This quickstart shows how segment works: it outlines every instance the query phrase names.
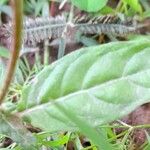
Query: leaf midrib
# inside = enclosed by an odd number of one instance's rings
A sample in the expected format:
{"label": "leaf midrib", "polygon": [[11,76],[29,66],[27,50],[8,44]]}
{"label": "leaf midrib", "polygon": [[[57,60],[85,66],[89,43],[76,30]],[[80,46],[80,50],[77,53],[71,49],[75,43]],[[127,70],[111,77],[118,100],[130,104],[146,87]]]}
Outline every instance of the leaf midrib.
{"label": "leaf midrib", "polygon": [[[31,108],[29,108],[19,113],[20,116],[22,116],[27,113],[31,112],[37,109],[44,108],[44,106],[48,106],[46,105],[51,104],[57,103],[58,100],[65,99],[65,97],[71,96],[75,96],[77,94],[84,93],[88,93],[90,89],[91,90],[95,90],[94,89],[106,86],[110,84],[113,84],[115,82],[125,80],[132,76],[143,73],[144,72],[150,71],[150,67],[149,69],[146,69],[136,73],[131,74],[126,76],[121,76],[123,77],[118,78],[108,81],[96,86],[86,89],[82,89],[82,90],[71,93],[65,96],[63,96],[59,98],[55,99],[55,101],[51,101],[51,100],[46,103],[45,103],[38,105],[35,106]],[[144,88],[149,89],[148,87],[144,87]],[[142,85],[138,84],[138,85],[143,87]],[[137,83],[136,84],[137,86]]]}

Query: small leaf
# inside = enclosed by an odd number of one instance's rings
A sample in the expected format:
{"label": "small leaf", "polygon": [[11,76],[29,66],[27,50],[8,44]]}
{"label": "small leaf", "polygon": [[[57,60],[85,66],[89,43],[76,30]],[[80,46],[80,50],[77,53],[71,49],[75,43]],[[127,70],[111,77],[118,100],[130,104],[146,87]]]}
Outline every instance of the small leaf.
{"label": "small leaf", "polygon": [[1,0],[0,3],[0,5],[3,5],[7,3],[9,1],[7,0]]}
{"label": "small leaf", "polygon": [[64,134],[64,136],[59,138],[59,139],[51,141],[49,141],[45,140],[41,141],[41,144],[47,147],[56,147],[61,146],[67,143],[68,143],[69,137],[67,133],[65,136]]}
{"label": "small leaf", "polygon": [[139,2],[139,0],[124,0],[124,2],[126,2],[134,11],[138,12],[142,12],[142,8]]}
{"label": "small leaf", "polygon": [[108,0],[72,0],[72,3],[76,6],[82,10],[84,10],[90,12],[96,12],[101,9],[106,5]]}
{"label": "small leaf", "polygon": [[5,48],[0,46],[0,57],[9,58],[10,53],[9,53],[8,49]]}
{"label": "small leaf", "polygon": [[33,143],[35,142],[33,137],[32,136],[25,128],[22,124],[19,118],[15,116],[11,115],[12,116],[7,117],[2,114],[0,114],[0,133],[4,135],[9,137],[18,144],[25,148],[30,148],[28,149],[32,148],[34,150],[34,148]]}
{"label": "small leaf", "polygon": [[6,71],[5,66],[2,60],[0,58],[0,87],[1,87],[4,79],[5,73],[5,69]]}
{"label": "small leaf", "polygon": [[108,6],[104,6],[106,7],[103,7],[100,11],[101,14],[106,15],[112,13],[112,14],[115,13],[115,10],[112,8]]}
{"label": "small leaf", "polygon": [[2,12],[6,14],[10,17],[12,17],[12,10],[10,6],[4,5],[0,5],[0,12]]}

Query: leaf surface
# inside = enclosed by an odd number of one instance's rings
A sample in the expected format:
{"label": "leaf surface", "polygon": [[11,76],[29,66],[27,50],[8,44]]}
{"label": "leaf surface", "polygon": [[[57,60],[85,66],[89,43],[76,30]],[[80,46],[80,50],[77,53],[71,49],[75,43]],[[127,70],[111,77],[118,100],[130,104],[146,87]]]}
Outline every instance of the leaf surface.
{"label": "leaf surface", "polygon": [[20,145],[25,149],[31,149],[35,150],[34,145],[35,139],[32,137],[31,132],[30,134],[22,124],[20,120],[17,116],[13,116],[13,115],[8,117],[4,115],[1,112],[0,117],[0,134],[2,134],[9,137],[10,138],[15,142]]}
{"label": "leaf surface", "polygon": [[5,66],[2,60],[0,58],[0,89],[3,83],[5,72],[6,68],[5,70]]}
{"label": "leaf surface", "polygon": [[131,8],[137,12],[142,12],[142,8],[140,4],[139,0],[122,0],[125,2],[129,5],[130,5]]}
{"label": "leaf surface", "polygon": [[72,0],[72,3],[76,6],[82,10],[84,10],[90,12],[96,12],[104,7],[108,1],[109,0]]}
{"label": "leaf surface", "polygon": [[47,67],[32,80],[30,84],[25,87],[22,94],[22,99],[18,105],[18,111],[20,111],[20,115],[24,118],[28,119],[33,125],[42,129],[50,132],[66,130],[78,130],[77,125],[66,116],[58,107],[58,105],[62,107],[69,112],[71,112],[84,122],[84,121],[93,127],[110,122],[116,119],[120,118],[129,113],[139,106],[150,101],[150,40],[143,39],[126,42],[114,42],[98,46],[80,49],[66,56]]}
{"label": "leaf surface", "polygon": [[0,57],[9,58],[10,52],[9,53],[8,49],[5,48],[0,46]]}

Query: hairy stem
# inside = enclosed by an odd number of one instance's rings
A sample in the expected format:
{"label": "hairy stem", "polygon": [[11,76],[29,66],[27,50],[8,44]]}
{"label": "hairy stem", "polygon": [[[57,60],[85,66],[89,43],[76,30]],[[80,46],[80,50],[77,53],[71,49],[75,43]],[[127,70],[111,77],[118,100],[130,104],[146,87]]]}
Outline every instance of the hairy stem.
{"label": "hairy stem", "polygon": [[6,94],[7,94],[8,89],[14,74],[17,62],[19,56],[19,52],[21,47],[21,35],[22,31],[21,33],[22,27],[22,16],[23,4],[23,0],[12,0],[12,1],[11,5],[12,3],[13,15],[13,33],[11,51],[12,52],[11,55],[10,61],[7,69],[6,76],[6,77],[3,84],[2,88],[0,90],[0,105],[1,105],[4,99]]}

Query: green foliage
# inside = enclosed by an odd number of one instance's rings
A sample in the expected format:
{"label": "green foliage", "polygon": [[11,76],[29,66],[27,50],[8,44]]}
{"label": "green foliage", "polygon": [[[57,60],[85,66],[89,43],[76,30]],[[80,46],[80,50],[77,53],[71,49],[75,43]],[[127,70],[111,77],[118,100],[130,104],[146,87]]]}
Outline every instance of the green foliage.
{"label": "green foliage", "polygon": [[96,130],[96,129],[92,127],[93,126],[89,124],[82,119],[78,118],[73,112],[73,111],[70,110],[65,108],[65,109],[60,105],[56,105],[57,108],[71,121],[75,124],[84,135],[86,135],[86,137],[90,138],[94,144],[99,148],[97,149],[107,150],[109,149],[113,150],[117,150],[117,148],[115,148],[108,142],[107,138],[108,138],[105,133],[107,133],[103,130]]}
{"label": "green foliage", "polygon": [[7,3],[9,1],[7,0],[1,0],[0,3],[1,5]]}
{"label": "green foliage", "polygon": [[13,140],[18,143],[23,147],[25,148],[23,149],[28,149],[32,148],[34,150],[34,146],[32,145],[35,141],[31,134],[28,132],[26,130],[22,124],[18,117],[14,116],[11,116],[7,117],[2,114],[2,113],[1,111],[0,118],[0,133],[9,137]]}
{"label": "green foliage", "polygon": [[57,104],[59,105],[68,111],[73,113],[80,119],[94,127],[114,120],[126,115],[142,104],[149,102],[150,93],[149,90],[149,66],[150,44],[148,39],[135,40],[128,42],[114,42],[100,46],[85,48],[72,53],[59,60],[46,68],[36,76],[34,80],[23,90],[22,99],[17,107],[23,117],[24,117],[35,126],[47,131],[52,131],[50,132],[65,130],[78,130],[78,128],[74,122],[70,121],[58,108]]}
{"label": "green foliage", "polygon": [[8,49],[5,48],[0,46],[0,57],[9,58],[10,53],[9,53]]}
{"label": "green foliage", "polygon": [[80,8],[82,10],[84,10],[88,12],[96,12],[101,9],[106,5],[108,0],[72,0],[72,3],[76,6]]}
{"label": "green foliage", "polygon": [[144,149],[145,150],[150,150],[150,137],[146,131],[147,140],[148,138],[148,143]]}
{"label": "green foliage", "polygon": [[49,133],[40,133],[36,135],[38,142],[39,144],[40,142],[41,147],[43,145],[47,147],[54,147],[63,146],[63,145],[68,143],[70,136],[70,134],[62,135],[61,135],[55,140],[51,141],[45,140],[49,137],[50,137],[51,134]]}
{"label": "green foliage", "polygon": [[134,11],[138,12],[142,12],[142,8],[139,2],[139,0],[122,0],[129,5]]}
{"label": "green foliage", "polygon": [[0,88],[2,85],[2,83],[4,79],[5,72],[5,68],[4,64],[0,58]]}
{"label": "green foliage", "polygon": [[10,18],[12,15],[12,10],[10,6],[6,5],[8,1],[9,0],[1,0],[0,3],[0,13],[4,13],[8,15]]}
{"label": "green foliage", "polygon": [[[34,15],[37,16],[43,13],[43,9],[48,6],[48,0],[41,0],[43,1],[39,0],[24,0],[24,11],[29,13],[33,14],[34,11]],[[44,13],[46,13],[47,9],[46,9]]]}

